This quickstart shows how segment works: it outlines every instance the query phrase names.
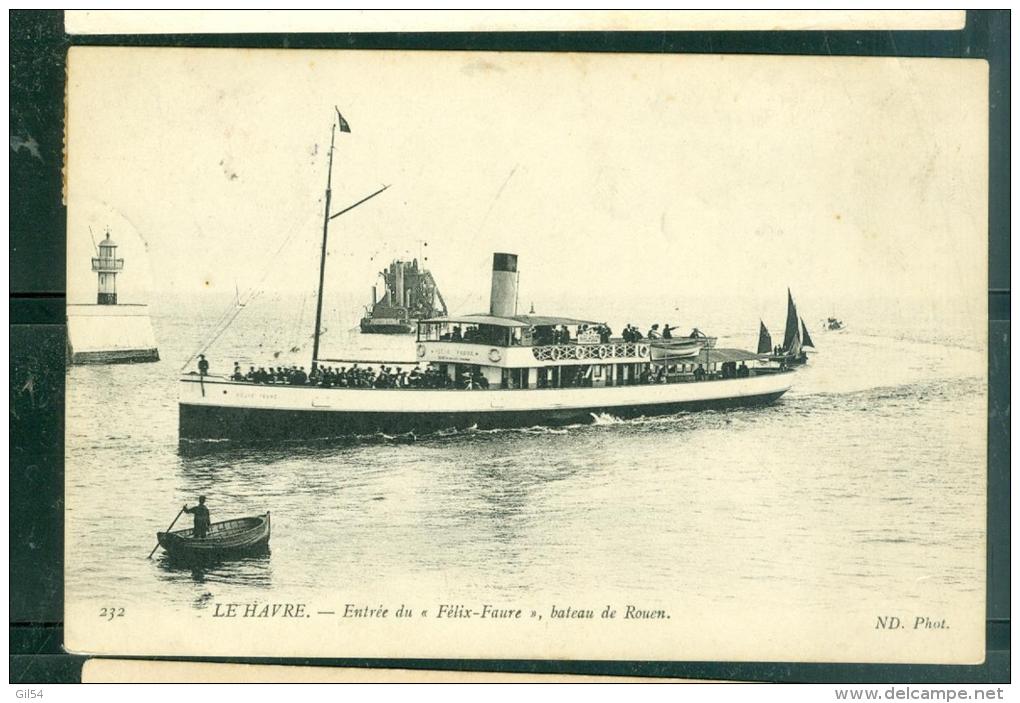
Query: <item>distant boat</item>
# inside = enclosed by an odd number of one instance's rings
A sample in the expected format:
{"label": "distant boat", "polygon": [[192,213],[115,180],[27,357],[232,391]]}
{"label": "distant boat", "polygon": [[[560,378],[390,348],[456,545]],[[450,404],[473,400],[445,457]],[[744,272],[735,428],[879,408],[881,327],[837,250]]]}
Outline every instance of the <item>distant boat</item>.
{"label": "distant boat", "polygon": [[801,346],[804,347],[809,347],[814,349],[815,347],[804,322],[801,317],[801,337],[802,341]]}
{"label": "distant boat", "polygon": [[807,347],[815,348],[803,320],[799,315],[790,290],[788,288],[788,306],[783,345],[780,354],[774,357],[788,366],[804,365],[807,361],[807,353],[803,350]]}
{"label": "distant boat", "polygon": [[419,268],[418,260],[406,261],[394,260],[387,269],[380,272],[384,285],[385,293],[381,300],[377,299],[377,287],[372,287],[372,304],[360,322],[361,333],[396,334],[408,334],[416,330],[417,320],[447,315],[447,307],[433,275],[423,267]]}
{"label": "distant boat", "polygon": [[757,350],[757,354],[772,354],[775,350],[773,346],[771,336],[763,321],[760,321],[760,326]]}
{"label": "distant boat", "polygon": [[187,529],[170,532],[157,532],[157,540],[170,557],[192,561],[215,560],[242,556],[264,550],[269,543],[271,529],[270,514],[268,512],[259,516],[241,518],[210,524],[206,538],[195,538],[193,529]]}
{"label": "distant boat", "polygon": [[836,331],[845,329],[845,324],[840,320],[836,318],[832,317],[828,317],[826,323],[826,329],[830,331]]}

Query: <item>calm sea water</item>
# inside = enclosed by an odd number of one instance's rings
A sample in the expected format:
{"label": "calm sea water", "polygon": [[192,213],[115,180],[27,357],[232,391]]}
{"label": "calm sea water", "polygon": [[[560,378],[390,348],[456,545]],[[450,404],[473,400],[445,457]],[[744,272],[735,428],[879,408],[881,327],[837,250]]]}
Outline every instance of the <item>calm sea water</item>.
{"label": "calm sea water", "polygon": [[[363,437],[355,440],[252,448],[221,446],[205,454],[178,452],[176,380],[180,367],[208,336],[224,305],[157,301],[153,320],[163,360],[156,364],[70,368],[67,381],[67,598],[159,603],[184,610],[208,609],[215,600],[326,598],[348,590],[385,593],[396,583],[434,584],[462,596],[524,598],[535,592],[569,597],[580,585],[636,594],[670,592],[711,602],[745,601],[758,607],[839,606],[832,598],[873,603],[877,597],[922,602],[929,606],[983,597],[985,477],[984,340],[908,317],[873,322],[875,307],[841,311],[849,329],[830,333],[808,318],[818,350],[783,400],[771,407],[621,421],[607,415],[586,426],[458,433],[418,438]],[[271,510],[275,520],[270,555],[193,572],[146,556],[181,505],[206,494],[214,521]],[[268,296],[254,302],[208,352],[214,371],[228,372],[233,363],[307,363],[310,306]],[[326,354],[393,359],[413,352],[411,339],[355,335],[348,330],[355,321],[328,309]],[[723,336],[719,346],[753,346],[758,322],[734,303],[699,318],[701,328]],[[626,318],[611,319],[618,331]]]}

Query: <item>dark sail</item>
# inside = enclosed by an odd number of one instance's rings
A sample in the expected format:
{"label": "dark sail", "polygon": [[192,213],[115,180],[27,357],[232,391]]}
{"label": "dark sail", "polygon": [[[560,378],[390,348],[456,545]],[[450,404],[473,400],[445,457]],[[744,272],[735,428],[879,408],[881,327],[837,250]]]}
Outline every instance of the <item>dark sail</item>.
{"label": "dark sail", "polygon": [[813,342],[807,330],[803,319],[801,319],[801,328],[802,346],[814,348]]}
{"label": "dark sail", "polygon": [[773,352],[773,347],[771,337],[764,323],[760,321],[760,327],[757,351],[758,354],[765,354]]}
{"label": "dark sail", "polygon": [[790,292],[788,288],[788,309],[783,344],[783,348],[785,352],[799,353],[801,344],[800,333],[799,317]]}

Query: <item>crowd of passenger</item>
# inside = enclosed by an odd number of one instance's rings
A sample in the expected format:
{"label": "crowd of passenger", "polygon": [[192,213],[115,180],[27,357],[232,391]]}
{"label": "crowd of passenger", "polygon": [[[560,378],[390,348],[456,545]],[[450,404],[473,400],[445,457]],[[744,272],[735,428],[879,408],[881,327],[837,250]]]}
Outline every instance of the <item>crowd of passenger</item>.
{"label": "crowd of passenger", "polygon": [[[362,367],[358,365],[335,367],[328,365],[316,367],[307,373],[303,366],[251,367],[246,373],[236,361],[230,379],[234,381],[254,384],[376,389],[423,388],[433,389],[456,388],[471,390],[482,390],[490,388],[490,383],[477,366],[455,380],[431,363],[424,368],[416,366],[409,371],[403,368],[381,365],[378,370],[371,366]],[[646,384],[665,383],[680,376],[686,376],[696,382],[713,378],[747,378],[751,373],[745,363],[723,362],[718,372],[709,373],[700,362],[690,374],[678,374],[668,371],[666,367],[646,365],[632,383]],[[590,375],[577,373],[563,380],[561,387],[579,387],[591,385]],[[208,375],[208,362],[200,363],[200,375]],[[514,388],[513,381],[508,379],[503,387]],[[549,387],[541,379],[538,387]]]}
{"label": "crowd of passenger", "polygon": [[[613,341],[613,331],[607,323],[590,324],[583,323],[578,325],[574,333],[567,325],[530,327],[522,336],[521,328],[505,328],[493,325],[469,326],[454,325],[450,331],[441,335],[439,339],[443,341],[515,346],[524,343],[529,343],[537,346],[578,343],[609,343]],[[621,337],[623,342],[636,342],[646,339],[673,339],[678,326],[654,323],[643,333],[638,327],[628,323],[623,330]],[[703,335],[695,328],[688,338],[697,338]]]}
{"label": "crowd of passenger", "polygon": [[[239,362],[235,362],[230,380],[254,384],[376,389],[390,388],[442,388],[489,389],[490,383],[477,366],[455,379],[430,362],[424,369],[420,364],[409,369],[382,364],[378,368],[356,364],[349,366],[319,365],[307,372],[303,366],[251,366],[244,372]],[[724,362],[718,372],[708,373],[700,362],[690,374],[676,374],[661,366],[654,368],[647,365],[631,383],[662,383],[681,376],[697,381],[715,378],[740,378],[749,376],[750,371],[744,363]],[[607,324],[578,324],[576,339],[565,325],[532,328],[534,345],[562,344],[591,339],[597,334],[601,344],[612,341],[612,330]],[[672,339],[676,326],[652,324],[645,335],[635,326],[628,323],[621,334],[624,342],[637,342],[644,339]],[[459,326],[455,326],[450,336],[455,341],[478,341],[476,328],[469,328],[464,336]],[[563,383],[563,387],[586,385],[586,375],[578,374]],[[203,354],[199,355],[198,370],[202,376],[209,374],[209,365]],[[703,337],[699,330],[693,329],[689,338]],[[512,381],[504,380],[504,387],[513,388]]]}
{"label": "crowd of passenger", "polygon": [[248,371],[244,372],[239,363],[235,363],[230,380],[257,384],[357,388],[445,388],[451,386],[450,378],[430,364],[424,370],[416,366],[409,371],[404,368],[382,365],[378,368],[354,364],[350,367],[325,365],[315,367],[308,373],[303,366],[258,367],[250,366]]}
{"label": "crowd of passenger", "polygon": [[[674,339],[674,331],[678,327],[663,323],[660,328],[660,324],[652,324],[644,335],[638,327],[628,323],[625,327],[622,333],[622,337],[625,342],[637,342],[646,338],[650,340],[661,339]],[[695,327],[687,338],[694,339],[700,338],[705,336]]]}

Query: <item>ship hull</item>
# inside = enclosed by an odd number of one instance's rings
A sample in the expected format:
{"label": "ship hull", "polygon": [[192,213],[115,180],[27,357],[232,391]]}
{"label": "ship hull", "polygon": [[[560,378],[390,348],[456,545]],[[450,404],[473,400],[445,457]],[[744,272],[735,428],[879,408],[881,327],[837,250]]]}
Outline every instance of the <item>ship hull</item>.
{"label": "ship hull", "polygon": [[490,429],[591,423],[604,414],[625,418],[671,414],[675,412],[766,405],[777,401],[790,387],[789,373],[716,381],[607,388],[554,389],[505,391],[324,389],[311,387],[257,386],[210,381],[184,380],[179,412],[180,440],[228,440],[254,441],[288,439],[312,439],[375,434],[423,434],[469,428]]}
{"label": "ship hull", "polygon": [[368,318],[363,318],[360,323],[360,329],[362,333],[369,334],[410,334],[416,330],[411,323],[395,322],[384,323],[380,322],[374,322]]}

